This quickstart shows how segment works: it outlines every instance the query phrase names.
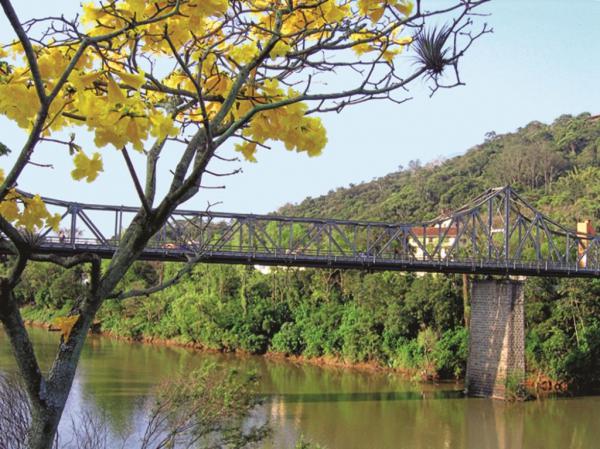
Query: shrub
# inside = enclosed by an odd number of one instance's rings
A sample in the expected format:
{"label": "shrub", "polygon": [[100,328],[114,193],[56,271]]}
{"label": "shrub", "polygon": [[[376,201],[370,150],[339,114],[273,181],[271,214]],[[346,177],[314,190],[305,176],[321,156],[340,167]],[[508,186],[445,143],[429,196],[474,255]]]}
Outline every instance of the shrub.
{"label": "shrub", "polygon": [[302,353],[305,347],[305,344],[302,338],[301,333],[295,323],[289,322],[285,322],[282,326],[278,333],[275,334],[271,343],[271,350],[288,355],[298,355]]}
{"label": "shrub", "polygon": [[376,321],[371,311],[367,310],[355,303],[345,305],[340,326],[337,331],[340,340],[342,344],[341,352],[344,359],[353,362],[361,362],[378,359],[381,352],[381,337],[376,331]]}
{"label": "shrub", "polygon": [[449,330],[443,333],[442,336],[436,344],[433,350],[432,355],[436,366],[437,374],[443,378],[449,378],[453,377],[458,379],[463,376],[466,370],[466,365],[468,354],[468,330],[462,326],[457,328]]}

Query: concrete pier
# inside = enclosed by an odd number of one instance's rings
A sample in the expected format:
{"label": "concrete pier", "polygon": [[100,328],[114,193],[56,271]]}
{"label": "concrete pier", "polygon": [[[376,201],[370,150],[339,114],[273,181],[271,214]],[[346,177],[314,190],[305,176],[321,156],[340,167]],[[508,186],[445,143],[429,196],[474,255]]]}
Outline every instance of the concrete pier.
{"label": "concrete pier", "polygon": [[512,384],[522,382],[525,374],[525,336],[523,283],[519,281],[503,280],[473,281],[471,296],[471,311],[469,349],[465,387],[468,395],[473,396],[506,399],[507,382]]}

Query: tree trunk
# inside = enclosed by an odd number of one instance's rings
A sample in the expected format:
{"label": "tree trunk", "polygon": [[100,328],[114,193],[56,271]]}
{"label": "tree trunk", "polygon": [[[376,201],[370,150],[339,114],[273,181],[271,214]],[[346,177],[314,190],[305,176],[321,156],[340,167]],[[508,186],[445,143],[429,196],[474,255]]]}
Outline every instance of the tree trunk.
{"label": "tree trunk", "polygon": [[61,341],[60,346],[48,378],[42,374],[36,359],[34,351],[11,288],[7,282],[0,282],[0,319],[9,339],[14,356],[27,391],[31,409],[31,419],[27,439],[29,449],[52,449],[57,430],[73,381],[78,361],[93,315],[89,315],[80,320],[78,324],[67,341]]}
{"label": "tree trunk", "polygon": [[32,412],[30,428],[28,438],[29,449],[52,449],[55,440],[59,422],[62,414],[62,410],[52,410],[33,407]]}
{"label": "tree trunk", "polygon": [[16,360],[29,397],[32,414],[28,439],[30,449],[47,449],[51,448],[62,410],[49,411],[47,400],[47,385],[35,358],[34,351],[16,304],[10,285],[5,280],[0,287],[0,319],[11,344],[11,348]]}

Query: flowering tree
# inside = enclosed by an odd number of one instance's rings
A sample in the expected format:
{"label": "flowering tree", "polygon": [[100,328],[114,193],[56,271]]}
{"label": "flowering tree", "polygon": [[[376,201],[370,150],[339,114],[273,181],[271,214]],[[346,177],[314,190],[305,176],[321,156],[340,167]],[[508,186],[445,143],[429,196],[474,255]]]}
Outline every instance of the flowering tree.
{"label": "flowering tree", "polygon": [[[253,162],[259,149],[269,141],[281,141],[287,149],[318,156],[326,144],[326,132],[318,115],[376,99],[404,102],[407,88],[414,80],[426,78],[433,90],[460,85],[458,62],[476,39],[488,31],[484,25],[476,29],[472,19],[477,7],[489,0],[450,0],[430,9],[426,1],[388,0],[111,0],[84,4],[80,15],[71,20],[63,16],[36,18],[22,24],[9,0],[0,2],[16,38],[0,48],[0,112],[26,131],[22,149],[2,148],[2,153],[18,152],[13,166],[0,172],[0,222],[3,250],[12,253],[10,272],[0,279],[0,318],[8,335],[32,405],[31,448],[49,448],[63,412],[85,337],[103,300],[128,296],[115,290],[121,278],[175,208],[198,193],[206,175],[224,175],[206,170],[211,159],[226,159],[221,152],[232,147]],[[26,197],[16,190],[19,177],[32,161],[32,155],[48,142],[61,143],[74,159],[73,179],[93,182],[104,169],[102,151],[121,151],[140,201],[140,209],[127,229],[113,258],[103,266],[93,254],[63,257],[38,254],[33,236],[46,226],[57,227],[60,217],[50,214],[40,196]],[[47,374],[41,372],[12,292],[29,260],[59,264],[64,267],[88,264],[91,282],[82,301],[63,334],[53,366]],[[139,178],[128,152],[132,150],[142,153],[146,161],[145,180]],[[77,130],[83,128],[93,134],[97,153],[80,147]],[[157,163],[167,147],[172,170],[158,173]],[[157,178],[169,184],[163,197],[157,195]],[[168,285],[177,279],[165,281],[154,290]],[[72,137],[60,140],[67,130]]]}

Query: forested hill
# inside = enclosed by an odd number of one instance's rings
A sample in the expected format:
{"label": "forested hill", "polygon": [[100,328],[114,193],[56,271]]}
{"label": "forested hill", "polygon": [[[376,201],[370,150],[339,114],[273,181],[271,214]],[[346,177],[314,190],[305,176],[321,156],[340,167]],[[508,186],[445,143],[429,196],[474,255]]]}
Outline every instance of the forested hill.
{"label": "forested hill", "polygon": [[308,198],[297,205],[286,205],[277,211],[283,215],[355,219],[382,220],[396,222],[419,221],[435,217],[445,210],[455,208],[467,202],[488,188],[510,184],[539,207],[570,226],[577,218],[600,218],[600,149],[600,117],[585,113],[575,117],[564,114],[549,125],[538,122],[532,122],[513,133],[499,135],[493,132],[486,133],[484,142],[468,151],[463,155],[422,165],[419,161],[412,161],[408,167],[372,181],[337,189],[317,198]]}

